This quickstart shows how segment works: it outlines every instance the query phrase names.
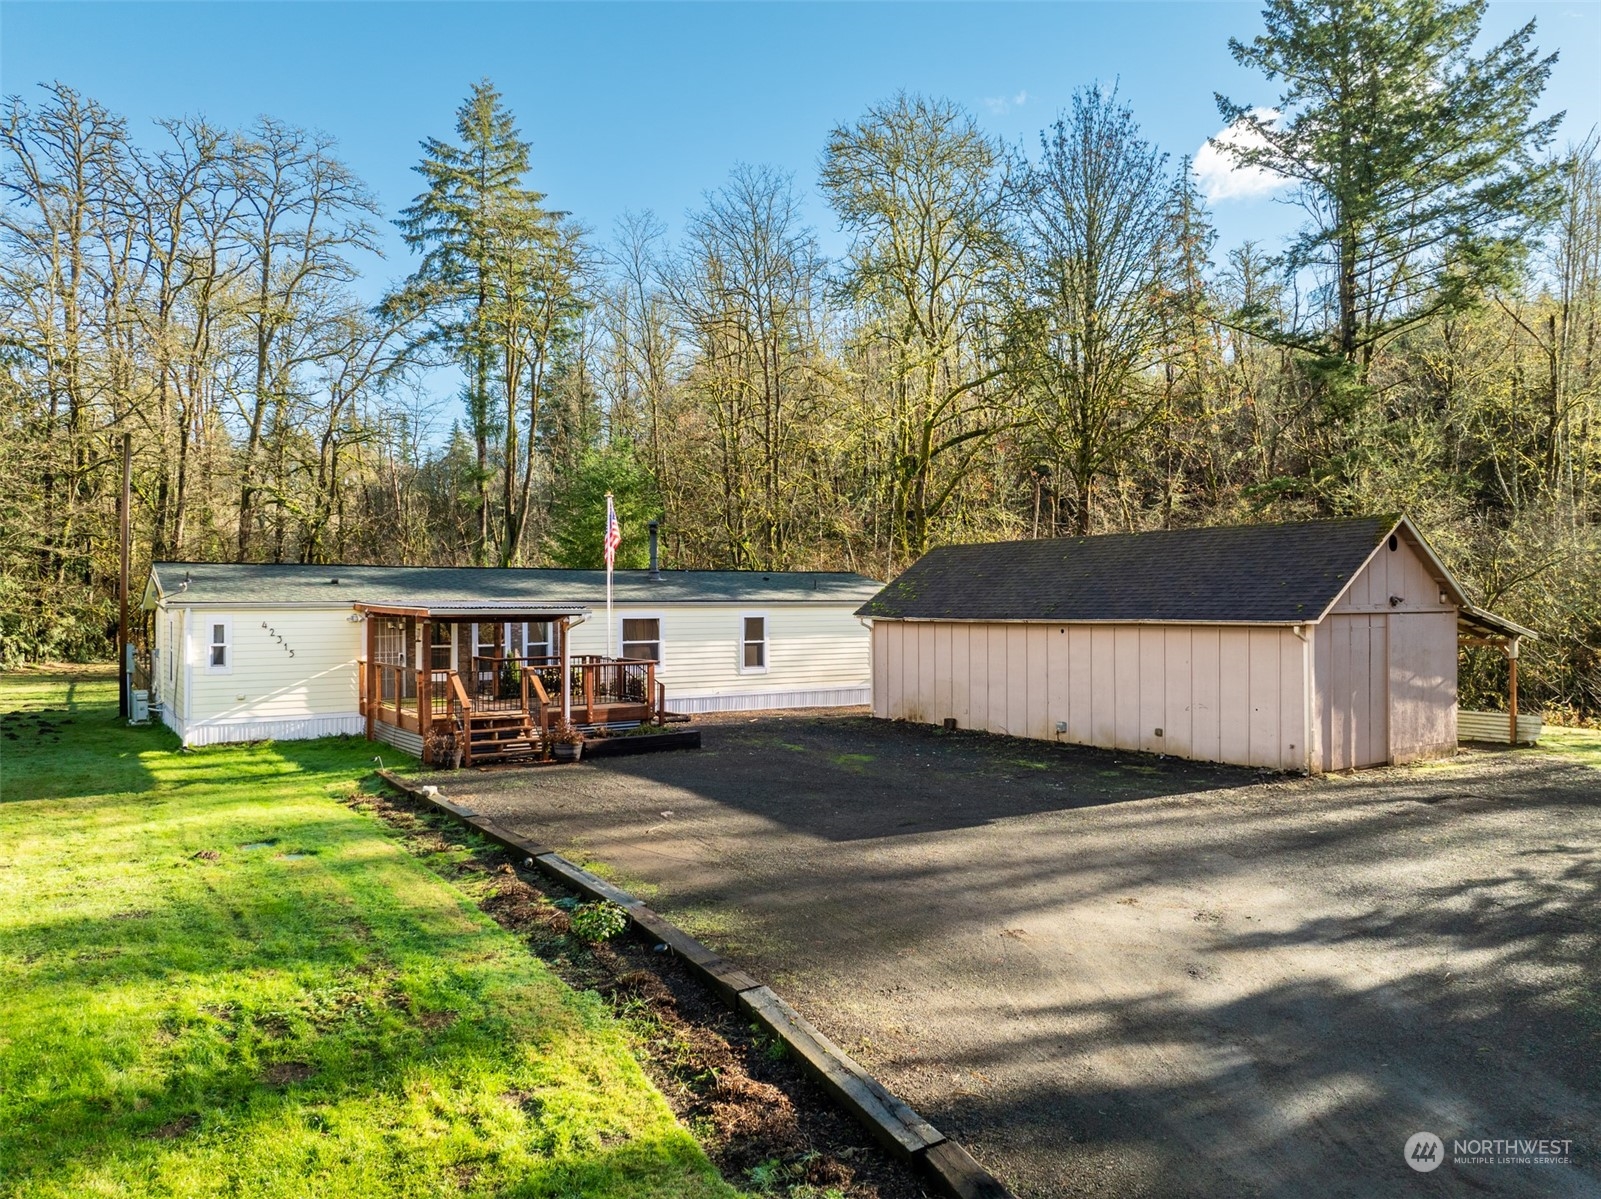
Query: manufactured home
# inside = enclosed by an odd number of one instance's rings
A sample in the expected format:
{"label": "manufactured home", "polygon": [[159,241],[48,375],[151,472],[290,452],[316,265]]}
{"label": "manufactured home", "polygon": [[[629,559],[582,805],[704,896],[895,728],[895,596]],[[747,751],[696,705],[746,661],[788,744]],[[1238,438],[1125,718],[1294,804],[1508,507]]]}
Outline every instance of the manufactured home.
{"label": "manufactured home", "polygon": [[542,752],[555,725],[564,718],[580,728],[617,727],[714,710],[863,705],[871,698],[869,631],[853,612],[882,585],[849,573],[714,571],[618,571],[614,576],[609,624],[605,571],[159,562],[152,567],[142,602],[149,621],[151,704],[186,744],[361,734],[434,759],[483,760]]}
{"label": "manufactured home", "polygon": [[1333,771],[1452,754],[1458,745],[1457,669],[1459,644],[1496,645],[1512,662],[1512,705],[1500,724],[1517,741],[1515,674],[1519,643],[1533,632],[1475,606],[1409,519],[1371,517],[1286,524],[1179,530],[942,547],[927,554],[858,611],[872,622],[873,704],[875,716],[1288,771]]}

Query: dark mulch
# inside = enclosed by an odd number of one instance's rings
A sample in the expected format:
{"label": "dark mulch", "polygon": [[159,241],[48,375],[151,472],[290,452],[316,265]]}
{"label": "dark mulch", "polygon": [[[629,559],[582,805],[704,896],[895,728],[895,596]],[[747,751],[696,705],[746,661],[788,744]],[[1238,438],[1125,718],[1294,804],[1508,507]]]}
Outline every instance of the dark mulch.
{"label": "dark mulch", "polygon": [[528,869],[501,848],[483,841],[440,814],[398,796],[361,794],[348,801],[376,815],[400,835],[408,850],[425,859],[466,846],[471,856],[430,865],[486,892],[479,907],[520,938],[572,988],[597,991],[638,1035],[643,1064],[682,1122],[697,1135],[713,1162],[732,1184],[747,1188],[757,1179],[766,1193],[785,1194],[794,1188],[817,1188],[853,1199],[924,1199],[930,1193],[908,1167],[888,1155],[770,1040],[761,1036],[716,998],[677,958],[627,936],[594,946],[573,936],[568,915],[554,901],[580,898]]}

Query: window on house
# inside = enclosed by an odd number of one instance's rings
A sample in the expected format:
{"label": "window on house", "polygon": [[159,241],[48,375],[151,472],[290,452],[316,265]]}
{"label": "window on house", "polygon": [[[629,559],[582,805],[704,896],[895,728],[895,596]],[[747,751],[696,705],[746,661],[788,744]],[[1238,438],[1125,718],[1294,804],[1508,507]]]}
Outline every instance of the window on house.
{"label": "window on house", "polygon": [[553,654],[550,622],[527,622],[525,626],[525,656],[532,659],[551,658]]}
{"label": "window on house", "polygon": [[210,634],[208,657],[208,670],[214,672],[228,672],[231,668],[231,642],[229,622],[225,620],[213,620],[208,623]]}
{"label": "window on house", "polygon": [[661,643],[660,618],[623,618],[622,623],[622,657],[630,659],[650,660],[661,663]]}
{"label": "window on house", "polygon": [[442,621],[434,621],[429,623],[429,661],[430,669],[436,671],[445,671],[451,669],[452,647],[452,626]]}
{"label": "window on house", "polygon": [[505,656],[505,636],[504,627],[501,622],[487,622],[477,624],[476,644],[475,655],[482,658],[500,658]]}
{"label": "window on house", "polygon": [[741,670],[749,672],[759,672],[767,670],[767,633],[766,618],[762,616],[745,616],[742,622],[743,626],[741,655]]}

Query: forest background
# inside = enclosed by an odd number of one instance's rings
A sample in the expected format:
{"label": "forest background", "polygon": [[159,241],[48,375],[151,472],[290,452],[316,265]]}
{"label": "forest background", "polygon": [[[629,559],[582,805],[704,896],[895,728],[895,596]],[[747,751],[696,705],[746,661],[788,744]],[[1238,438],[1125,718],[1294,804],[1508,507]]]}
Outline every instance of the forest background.
{"label": "forest background", "polygon": [[[1259,95],[1216,100],[1227,132],[1208,152],[1283,182],[1305,218],[1291,239],[1221,252],[1191,163],[1153,145],[1114,84],[1087,84],[1031,145],[1005,145],[955,102],[902,92],[819,134],[818,184],[848,248],[826,257],[791,174],[740,163],[673,235],[645,212],[601,236],[541,192],[530,145],[492,82],[473,84],[450,130],[423,131],[415,201],[383,213],[329,136],[265,116],[241,129],[176,117],[144,133],[63,81],[7,101],[0,144],[0,659],[104,658],[114,632],[121,438],[133,440],[136,570],[153,559],[597,566],[606,491],[618,496],[626,566],[640,564],[643,522],[661,518],[668,568],[850,569],[885,579],[936,543],[1407,511],[1482,603],[1541,632],[1522,660],[1525,699],[1564,719],[1601,716],[1601,155],[1595,134],[1538,112],[1553,61],[1530,23],[1499,43],[1482,41],[1483,3],[1273,0],[1230,50],[1262,82]],[[374,306],[358,284],[387,219],[412,251]],[[1471,653],[1462,675],[1464,702],[1493,704],[1505,682],[1499,654]],[[454,391],[441,424],[440,379]]]}

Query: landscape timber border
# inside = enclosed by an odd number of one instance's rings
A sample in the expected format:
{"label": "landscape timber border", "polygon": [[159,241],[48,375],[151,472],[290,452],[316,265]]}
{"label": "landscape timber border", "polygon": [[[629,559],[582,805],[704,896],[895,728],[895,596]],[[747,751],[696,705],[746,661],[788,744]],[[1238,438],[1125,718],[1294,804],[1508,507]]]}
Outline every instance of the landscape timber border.
{"label": "landscape timber border", "polygon": [[634,935],[668,948],[725,1003],[773,1036],[819,1082],[841,1108],[866,1127],[891,1154],[914,1166],[949,1199],[1014,1199],[1011,1192],[978,1163],[960,1144],[944,1135],[893,1094],[768,987],[634,897],[552,851],[515,834],[467,806],[450,801],[435,787],[414,785],[386,768],[376,771],[385,782],[413,800],[448,815],[524,859],[524,864],[593,901],[607,900],[626,910]]}

